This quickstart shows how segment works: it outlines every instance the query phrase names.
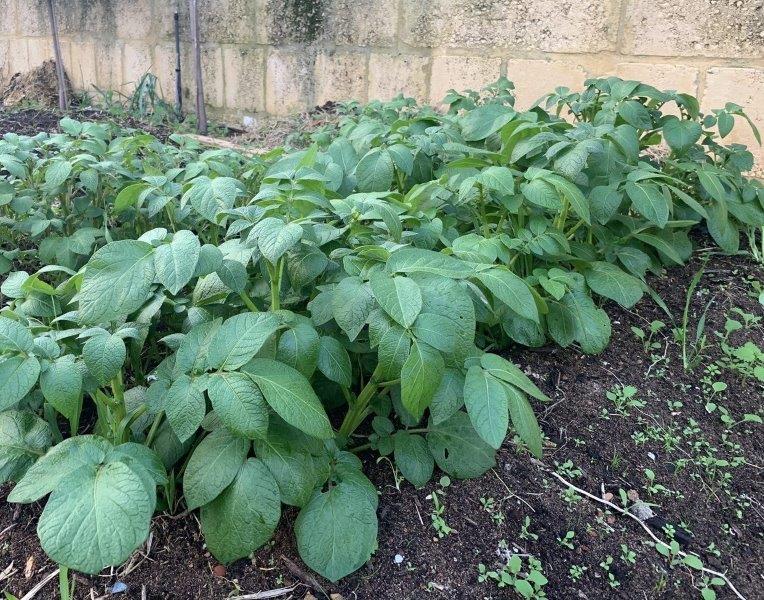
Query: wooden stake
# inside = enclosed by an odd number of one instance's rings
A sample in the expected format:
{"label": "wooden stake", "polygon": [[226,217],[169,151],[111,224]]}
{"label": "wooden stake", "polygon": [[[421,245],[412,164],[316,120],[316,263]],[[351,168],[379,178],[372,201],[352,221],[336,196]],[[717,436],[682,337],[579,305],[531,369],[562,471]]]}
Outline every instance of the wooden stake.
{"label": "wooden stake", "polygon": [[207,124],[202,75],[198,22],[198,13],[197,0],[189,0],[190,24],[192,42],[194,50],[194,65],[196,85],[196,94],[197,130],[199,134],[206,135],[207,131]]}
{"label": "wooden stake", "polygon": [[59,108],[62,112],[67,110],[68,102],[66,87],[66,82],[63,61],[60,46],[57,21],[55,15],[53,7],[53,0],[47,0],[49,18],[51,27],[56,65],[56,69],[58,85]]}

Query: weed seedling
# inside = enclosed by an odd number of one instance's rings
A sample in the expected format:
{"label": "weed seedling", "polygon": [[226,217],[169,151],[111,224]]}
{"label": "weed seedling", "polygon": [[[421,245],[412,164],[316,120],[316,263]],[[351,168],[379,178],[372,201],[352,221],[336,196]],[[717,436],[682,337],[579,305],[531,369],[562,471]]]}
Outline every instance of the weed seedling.
{"label": "weed seedling", "polygon": [[503,512],[499,509],[496,502],[494,498],[490,497],[489,498],[481,497],[480,500],[482,506],[484,510],[490,514],[492,520],[499,526],[503,524],[505,520],[505,516]]}
{"label": "weed seedling", "polygon": [[621,550],[620,559],[624,562],[632,565],[636,563],[636,553],[629,548],[627,544],[621,544],[620,547]]}
{"label": "weed seedling", "polygon": [[569,549],[574,551],[574,545],[572,541],[575,535],[575,532],[571,530],[568,530],[563,537],[557,537],[557,543],[561,546]]}
{"label": "weed seedling", "polygon": [[519,535],[520,538],[525,540],[536,541],[538,540],[538,535],[530,531],[531,522],[531,518],[529,516],[525,516],[523,523],[521,525],[521,529]]}
{"label": "weed seedling", "polygon": [[588,567],[584,565],[572,564],[569,569],[569,575],[572,581],[577,582],[580,580],[588,569]]}
{"label": "weed seedling", "polygon": [[544,575],[541,562],[533,556],[528,556],[525,565],[519,555],[513,553],[499,571],[489,570],[482,562],[478,566],[479,575],[478,582],[494,581],[499,588],[512,587],[521,597],[529,600],[542,599],[547,597],[543,589],[548,582]]}
{"label": "weed seedling", "polygon": [[606,392],[606,397],[613,403],[616,413],[622,416],[628,416],[630,413],[629,409],[634,408],[643,408],[646,403],[636,397],[637,392],[637,388],[633,386],[616,385],[610,390]]}
{"label": "weed seedling", "polygon": [[614,589],[621,585],[617,578],[611,570],[611,567],[614,561],[613,557],[609,555],[598,565],[605,571],[609,586]]}
{"label": "weed seedling", "polygon": [[437,488],[430,494],[425,497],[433,502],[433,507],[430,515],[433,528],[437,531],[438,538],[442,538],[456,531],[447,524],[444,517],[445,507],[442,498],[445,494],[444,488],[450,486],[450,478],[443,476],[440,481],[441,488]]}

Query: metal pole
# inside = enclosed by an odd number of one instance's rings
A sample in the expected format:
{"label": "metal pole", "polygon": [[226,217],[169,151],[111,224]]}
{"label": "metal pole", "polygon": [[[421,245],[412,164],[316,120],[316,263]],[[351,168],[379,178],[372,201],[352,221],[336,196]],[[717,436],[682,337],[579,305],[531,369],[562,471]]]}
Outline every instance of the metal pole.
{"label": "metal pole", "polygon": [[174,14],[174,31],[175,37],[176,65],[175,72],[176,76],[175,83],[175,108],[178,118],[182,118],[182,91],[181,68],[180,39],[179,7],[177,2]]}
{"label": "metal pole", "polygon": [[68,100],[67,96],[65,75],[58,33],[58,26],[53,7],[53,0],[48,0],[47,5],[52,34],[58,84],[58,88],[59,108],[62,112],[66,110],[68,106]]}
{"label": "metal pole", "polygon": [[196,84],[196,92],[197,128],[198,134],[207,135],[207,125],[202,76],[200,49],[198,26],[198,17],[197,0],[189,0],[191,35],[194,51],[194,64]]}

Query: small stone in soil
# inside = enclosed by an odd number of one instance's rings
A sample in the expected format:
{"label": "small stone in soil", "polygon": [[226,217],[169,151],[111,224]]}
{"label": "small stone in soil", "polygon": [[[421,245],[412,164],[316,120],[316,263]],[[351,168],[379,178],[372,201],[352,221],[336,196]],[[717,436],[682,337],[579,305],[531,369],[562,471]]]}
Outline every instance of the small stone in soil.
{"label": "small stone in soil", "polygon": [[398,554],[396,554],[394,558],[394,563],[396,564],[400,564],[403,562],[404,558],[402,555]]}
{"label": "small stone in soil", "polygon": [[652,510],[649,505],[642,501],[638,501],[628,509],[635,516],[642,521],[645,521],[655,516],[655,514]]}
{"label": "small stone in soil", "polygon": [[213,574],[218,577],[225,577],[226,573],[226,569],[223,565],[217,564],[213,569]]}
{"label": "small stone in soil", "polygon": [[118,594],[126,592],[128,590],[128,586],[125,583],[118,581],[110,588],[109,592],[112,594]]}

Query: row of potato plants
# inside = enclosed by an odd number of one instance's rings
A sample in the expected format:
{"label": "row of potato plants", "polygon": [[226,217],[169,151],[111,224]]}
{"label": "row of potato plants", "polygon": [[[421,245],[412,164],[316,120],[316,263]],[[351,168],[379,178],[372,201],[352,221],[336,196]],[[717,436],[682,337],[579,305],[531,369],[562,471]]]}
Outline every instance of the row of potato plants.
{"label": "row of potato plants", "polygon": [[725,252],[738,252],[743,238],[756,253],[764,220],[764,186],[743,176],[753,159],[743,146],[720,143],[743,113],[735,104],[703,116],[694,97],[611,78],[590,81],[580,94],[560,88],[528,112],[515,110],[511,83],[504,78],[479,93],[449,93],[445,115],[401,97],[389,103],[349,104],[339,124],[313,133],[310,148],[248,157],[229,150],[205,150],[181,135],[162,142],[144,133],[63,118],[60,134],[4,135],[0,143],[1,308],[0,322],[0,481],[15,482],[8,501],[30,503],[49,496],[37,528],[42,547],[55,562],[90,574],[123,561],[146,540],[155,510],[198,509],[208,550],[223,563],[247,556],[271,538],[284,504],[300,508],[293,528],[304,563],[335,581],[362,566],[377,548],[377,493],[357,455],[368,449],[392,458],[402,477],[420,488],[438,468],[456,478],[477,477],[495,465],[495,453],[511,430],[518,446],[540,457],[543,438],[529,400],[548,400],[519,368],[498,353],[509,345],[539,346],[551,342],[598,354],[608,343],[612,326],[601,304],[608,299],[629,308],[651,291],[645,276],[685,262],[693,251],[689,231],[701,224]]}

